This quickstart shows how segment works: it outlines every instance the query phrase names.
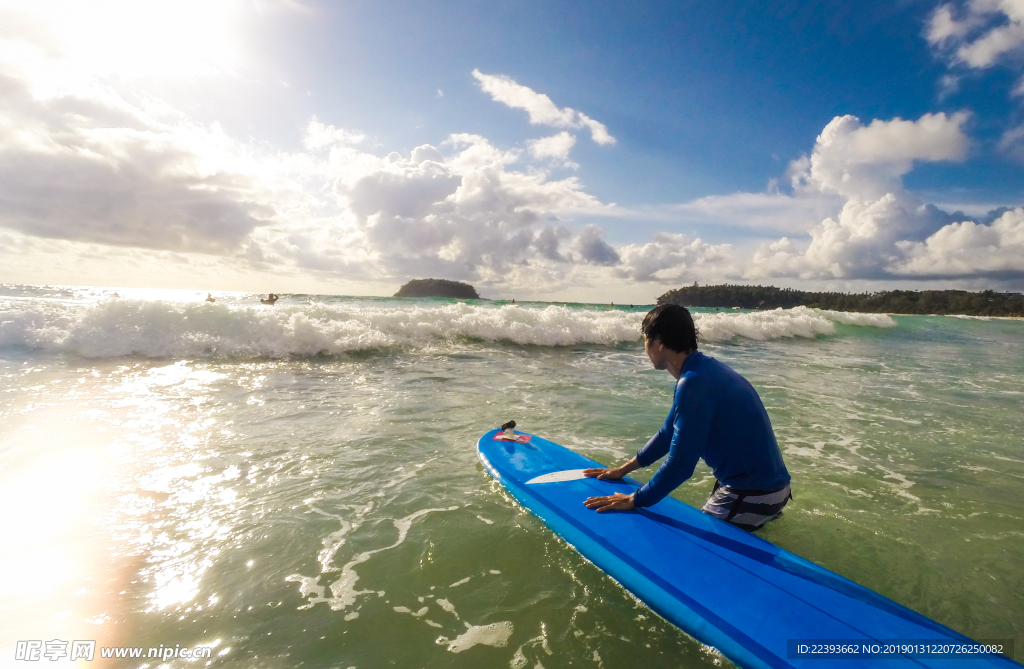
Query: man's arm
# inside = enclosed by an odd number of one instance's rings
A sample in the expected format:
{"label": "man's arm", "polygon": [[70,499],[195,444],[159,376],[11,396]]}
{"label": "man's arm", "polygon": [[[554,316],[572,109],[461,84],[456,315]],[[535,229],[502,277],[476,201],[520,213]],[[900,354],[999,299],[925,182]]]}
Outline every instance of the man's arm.
{"label": "man's arm", "polygon": [[668,457],[649,482],[634,493],[632,501],[635,507],[646,507],[655,504],[692,476],[695,467],[706,447],[715,405],[714,389],[706,377],[694,375],[687,377],[678,385],[673,412],[675,419]]}
{"label": "man's arm", "polygon": [[599,512],[618,510],[624,511],[655,504],[690,477],[705,447],[713,411],[714,399],[705,377],[685,377],[677,386],[672,408],[663,426],[630,461],[616,468],[597,468],[584,470],[585,476],[609,480],[616,480],[637,469],[648,466],[668,453],[668,457],[649,482],[631,495],[616,493],[610,496],[589,497],[585,502],[586,506]]}
{"label": "man's arm", "polygon": [[670,412],[662,428],[652,436],[642,449],[628,462],[618,467],[610,468],[595,468],[583,470],[586,477],[594,477],[604,480],[617,480],[640,468],[648,466],[668,453],[673,432],[673,413]]}
{"label": "man's arm", "polygon": [[663,425],[636,454],[635,460],[640,467],[647,467],[666,455],[669,451],[674,429],[675,415],[675,396],[673,396],[673,405],[666,418]]}
{"label": "man's arm", "polygon": [[[626,463],[614,468],[596,468],[584,470],[584,476],[605,480],[618,480],[633,471],[648,466],[669,452],[674,429],[674,420],[675,406],[672,407],[662,427],[633,458]],[[618,510],[623,511],[632,510],[635,493],[631,495],[616,493],[610,496],[599,496],[587,498],[585,505],[589,508],[602,512]]]}

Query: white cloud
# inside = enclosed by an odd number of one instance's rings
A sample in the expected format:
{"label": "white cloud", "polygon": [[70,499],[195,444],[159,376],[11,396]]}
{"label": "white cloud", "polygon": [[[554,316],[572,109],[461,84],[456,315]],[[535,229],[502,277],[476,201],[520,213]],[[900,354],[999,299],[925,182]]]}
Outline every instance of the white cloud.
{"label": "white cloud", "polygon": [[308,149],[313,151],[329,147],[337,144],[346,145],[360,144],[367,138],[362,132],[351,131],[324,124],[314,117],[308,124],[303,141],[304,146]]}
{"label": "white cloud", "polygon": [[555,135],[527,142],[530,154],[535,158],[541,160],[548,159],[565,163],[571,166],[576,166],[568,161],[569,154],[576,141],[576,137],[565,130]]}
{"label": "white cloud", "polygon": [[611,144],[615,144],[617,140],[609,134],[605,126],[601,123],[589,117],[581,112],[577,112],[578,121],[581,126],[589,129],[594,142],[602,145]]}
{"label": "white cloud", "polygon": [[1024,48],[1024,3],[1020,0],[970,0],[957,9],[953,4],[945,4],[937,8],[930,17],[925,35],[929,43],[945,54],[951,64],[978,69],[988,68],[1011,53]]}
{"label": "white cloud", "polygon": [[[480,135],[453,135],[446,144],[456,151],[445,160],[434,147],[418,147],[409,158],[395,157],[350,185],[337,185],[338,197],[348,204],[367,247],[385,271],[413,275],[436,272],[463,277],[483,276],[494,278],[502,275],[512,265],[566,258],[558,248],[564,236],[551,232],[535,234],[534,228],[555,213],[600,208],[604,205],[583,191],[575,178],[549,182],[543,172],[526,173],[508,169],[519,157],[515,152],[500,151]],[[584,262],[605,262],[609,256],[602,255],[599,240],[588,244],[575,243]]]}
{"label": "white cloud", "polygon": [[964,276],[994,274],[1024,276],[1024,208],[1018,208],[1006,212],[987,226],[970,221],[958,222],[942,227],[923,242],[901,242],[897,245],[906,257],[893,268],[894,273],[905,275],[938,276]]}
{"label": "white cloud", "polygon": [[567,107],[560,108],[546,95],[519,84],[507,76],[484,74],[475,69],[472,74],[477,80],[482,90],[488,93],[493,99],[510,107],[527,111],[531,124],[552,126],[558,128],[589,128],[593,141],[599,144],[614,144],[617,140],[610,135],[604,125],[584,114]]}
{"label": "white cloud", "polygon": [[960,90],[961,84],[961,77],[951,74],[940,77],[938,84],[938,99],[943,100],[955,94]]}
{"label": "white cloud", "polygon": [[997,145],[999,151],[1024,163],[1024,124],[1010,129],[1003,133]]}
{"label": "white cloud", "polygon": [[[876,200],[849,199],[837,218],[827,218],[811,232],[811,243],[798,255],[793,255],[791,246],[769,245],[770,256],[768,264],[761,261],[766,252],[762,248],[755,257],[755,268],[751,275],[756,277],[763,276],[764,265],[775,265],[768,274],[791,273],[804,278],[866,278],[876,276],[889,263],[894,243],[907,234],[913,234],[922,224],[923,217],[914,209],[908,209],[906,202],[891,192]],[[792,257],[786,262],[787,250]]]}
{"label": "white cloud", "polygon": [[659,233],[654,236],[653,241],[643,245],[630,244],[621,248],[622,267],[617,272],[620,276],[639,281],[659,281],[665,283],[687,282],[691,279],[706,280],[708,276],[723,276],[736,275],[730,245],[709,245],[698,238],[692,240],[684,234]]}
{"label": "white cloud", "polygon": [[901,178],[919,161],[953,161],[963,159],[970,144],[962,129],[969,116],[961,114],[928,114],[915,121],[896,119],[889,121],[876,120],[866,127],[853,116],[836,117],[822,132],[811,155],[794,162],[790,169],[796,191],[804,191],[837,194],[845,200],[839,215],[827,217],[810,230],[810,241],[801,242],[787,237],[761,246],[754,254],[745,276],[752,279],[787,276],[809,279],[857,279],[876,278],[890,274],[903,257],[903,244],[921,242],[941,227],[951,223],[950,216],[904,189]]}
{"label": "white cloud", "polygon": [[957,53],[957,57],[970,66],[976,68],[986,68],[992,65],[1003,55],[1020,48],[1024,43],[1024,27],[1018,20],[1006,25],[993,29],[983,36],[972,42],[961,46]]}
{"label": "white cloud", "polygon": [[976,20],[959,20],[954,17],[952,5],[947,4],[939,7],[934,11],[929,20],[926,33],[927,40],[934,45],[938,45],[953,39],[962,39],[972,27]]}
{"label": "white cloud", "polygon": [[[552,180],[544,170],[515,168],[523,152],[501,149],[479,135],[455,134],[440,146],[422,145],[405,154],[379,156],[357,147],[363,135],[312,119],[306,126],[303,152],[275,152],[234,141],[215,126],[197,125],[173,109],[160,108],[160,116],[131,104],[111,89],[95,87],[38,99],[19,78],[8,76],[0,80],[8,94],[0,98],[0,123],[10,131],[0,135],[0,202],[0,226],[20,232],[5,233],[11,244],[35,258],[51,258],[57,248],[65,272],[76,266],[83,276],[93,277],[98,269],[84,258],[102,256],[106,244],[121,247],[106,254],[119,262],[119,276],[161,264],[176,268],[163,275],[204,282],[220,273],[236,282],[246,277],[294,275],[364,281],[439,276],[468,280],[524,295],[548,294],[594,284],[608,285],[613,277],[634,276],[644,281],[667,280],[714,258],[716,251],[701,241],[663,234],[644,247],[627,247],[628,263],[605,238],[605,231],[595,224],[574,228],[564,220],[579,213],[603,217],[612,208],[587,193],[576,178]],[[565,160],[576,138],[563,132],[527,145],[534,157]],[[47,237],[47,246],[25,241]],[[19,276],[30,271],[21,262]]]}
{"label": "white cloud", "polygon": [[837,198],[824,194],[805,192],[790,195],[781,193],[751,193],[741,192],[724,195],[708,196],[680,204],[660,207],[656,209],[637,212],[642,216],[687,223],[724,225],[762,231],[793,233],[807,232],[832,210],[838,207]]}
{"label": "white cloud", "polygon": [[[967,153],[966,114],[929,114],[915,121],[875,121],[865,126],[853,117],[836,118],[822,133],[810,155],[789,166],[795,193],[740,193],[702,198],[679,205],[624,210],[603,203],[574,178],[553,179],[551,168],[567,165],[576,140],[572,130],[589,129],[595,143],[614,143],[603,125],[507,78],[473,72],[483,89],[498,101],[528,112],[531,122],[563,130],[514,148],[499,147],[479,135],[453,134],[444,142],[384,156],[374,153],[361,133],[312,119],[305,125],[303,148],[291,153],[232,138],[215,124],[196,123],[182,111],[126,92],[116,81],[62,75],[40,48],[25,56],[0,39],[0,227],[1,267],[27,277],[39,263],[50,263],[61,273],[82,267],[89,279],[103,275],[104,262],[118,264],[117,276],[161,276],[204,281],[223,275],[240,282],[259,277],[301,276],[308,280],[394,282],[427,276],[461,279],[521,295],[546,295],[627,284],[768,276],[823,278],[959,275],[1013,271],[1020,220],[1011,216],[983,224],[953,219],[902,188],[902,177],[919,161],[959,160]],[[739,226],[788,235],[741,259],[734,248],[664,231],[645,244],[612,245],[602,227],[573,220],[633,216],[650,220]],[[520,163],[527,156],[546,162],[546,169]],[[1012,150],[1018,135],[1006,133],[1006,150]]]}
{"label": "white cloud", "polygon": [[[155,264],[169,252],[180,266],[198,252],[204,266],[221,265],[227,276],[280,272],[365,281],[440,276],[538,289],[561,284],[582,265],[600,269],[619,261],[597,227],[575,231],[561,219],[583,212],[599,213],[607,208],[574,178],[552,180],[546,170],[514,167],[525,151],[500,149],[478,135],[454,134],[439,147],[424,144],[407,153],[381,156],[360,148],[364,135],[311,119],[304,129],[304,150],[288,153],[232,139],[217,126],[194,123],[183,113],[154,101],[137,102],[88,76],[62,86],[39,85],[38,70],[4,60],[0,52],[0,226],[23,239],[47,239],[51,246],[95,255],[97,247],[121,247],[111,255]],[[576,138],[564,132],[528,145],[534,156],[565,161]],[[18,244],[36,258],[49,258],[38,244]],[[572,111],[577,125],[587,120]]]}
{"label": "white cloud", "polygon": [[235,290],[256,292],[335,293],[354,295],[392,294],[396,287],[392,281],[351,281],[341,274],[320,275],[296,271],[295,267],[286,264],[274,265],[248,262],[246,258],[112,246],[81,242],[39,238],[0,228],[0,265],[3,281],[10,283],[53,283],[56,277],[58,282],[97,285],[210,290]]}
{"label": "white cloud", "polygon": [[964,111],[948,116],[944,113],[926,114],[916,121],[897,118],[891,121],[875,120],[866,127],[856,117],[848,115],[834,118],[820,134],[809,160],[793,164],[793,182],[797,189],[808,188],[825,193],[833,193],[848,197],[875,198],[901,188],[900,178],[909,171],[915,162],[956,161],[964,159],[970,141],[962,129],[969,117]]}
{"label": "white cloud", "polygon": [[[811,154],[792,162],[787,172],[794,185],[794,195],[774,193],[742,193],[704,198],[673,208],[687,218],[698,217],[754,228],[787,230],[787,236],[760,244],[746,257],[739,257],[735,250],[662,235],[649,245],[621,247],[619,273],[640,281],[670,277],[673,282],[710,277],[741,278],[752,281],[779,278],[806,282],[839,281],[847,282],[986,278],[1019,283],[1024,276],[1024,209],[998,210],[985,217],[949,214],[904,188],[902,178],[918,162],[963,160],[971,144],[963,130],[968,115],[928,114],[917,120],[876,120],[866,126],[853,116],[837,117],[822,131]],[[804,215],[813,215],[814,207],[837,208],[814,225],[784,227],[785,217],[805,206]],[[1020,151],[1024,130],[1018,128],[1005,134],[1001,146],[1007,152]]]}
{"label": "white cloud", "polygon": [[217,126],[203,127],[183,120],[178,114],[163,114],[157,104],[150,111],[130,104],[109,88],[93,85],[39,95],[17,70],[0,60],[0,220],[4,226],[39,236],[160,249],[191,250],[225,253],[274,214],[274,202],[284,196],[303,199],[291,185],[262,170],[260,163],[245,155],[248,148],[226,136]]}
{"label": "white cloud", "polygon": [[564,226],[552,226],[548,225],[543,227],[534,237],[532,243],[533,248],[539,253],[541,257],[558,262],[566,262],[569,260],[562,253],[560,247],[563,240],[571,236],[571,230]]}
{"label": "white cloud", "polygon": [[573,248],[579,255],[582,261],[591,264],[606,266],[617,265],[620,261],[619,254],[609,245],[604,240],[604,230],[597,226],[592,224],[583,227],[573,241]]}

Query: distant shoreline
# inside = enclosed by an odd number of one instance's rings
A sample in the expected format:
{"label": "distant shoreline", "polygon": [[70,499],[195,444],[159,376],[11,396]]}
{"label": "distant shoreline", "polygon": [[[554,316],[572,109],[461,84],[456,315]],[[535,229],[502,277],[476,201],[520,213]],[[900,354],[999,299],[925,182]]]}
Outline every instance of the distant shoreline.
{"label": "distant shoreline", "polygon": [[[1024,295],[1017,293],[996,293],[989,291],[973,293],[965,291],[898,291],[858,294],[830,293],[809,293],[772,287],[721,286],[690,287],[670,291],[659,297],[656,303],[640,303],[580,302],[568,300],[549,300],[475,297],[420,296],[501,304],[575,306],[626,311],[652,308],[668,302],[708,309],[720,309],[722,313],[728,313],[735,307],[749,311],[764,311],[779,308],[790,309],[798,306],[850,313],[876,313],[894,316],[935,316],[989,318],[1024,321]],[[837,296],[847,301],[851,299],[863,300],[896,295],[922,296],[944,294],[985,301],[984,309],[958,309],[959,304],[944,311],[920,309],[916,311],[900,309],[873,308],[864,304],[848,304],[838,305],[817,303],[810,301],[782,304],[757,303],[749,305],[749,299],[755,295],[754,289],[779,292],[788,295],[824,295]],[[0,297],[17,298],[26,291],[73,291],[79,289],[96,292],[99,297],[106,291],[121,292],[120,297],[129,299],[187,301],[201,301],[208,292],[208,288],[148,288],[87,284],[34,284],[0,283]],[[280,292],[281,304],[294,302],[294,298],[311,298],[392,299],[396,296],[335,293],[300,293]],[[694,297],[694,288],[703,291],[727,289],[741,289],[748,292],[746,296],[727,294],[727,299],[721,303],[701,304],[706,298]],[[230,304],[255,301],[260,294],[248,291],[214,289],[219,305],[222,297]],[[1017,301],[1022,305],[1019,311],[1002,312],[992,307]]]}
{"label": "distant shoreline", "polygon": [[957,290],[927,291],[886,291],[871,293],[810,292],[766,286],[729,285],[699,286],[695,285],[667,291],[658,298],[658,304],[672,303],[690,307],[762,309],[791,308],[799,306],[835,311],[867,313],[886,313],[892,315],[937,315],[1019,318],[1024,317],[1024,293],[998,293],[991,291],[972,292]]}

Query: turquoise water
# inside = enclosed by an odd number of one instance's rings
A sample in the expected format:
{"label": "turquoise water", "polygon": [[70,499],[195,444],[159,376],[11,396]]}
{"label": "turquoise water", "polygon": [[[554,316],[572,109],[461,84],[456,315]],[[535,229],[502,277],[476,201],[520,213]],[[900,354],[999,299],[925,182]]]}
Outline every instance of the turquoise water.
{"label": "turquoise water", "polygon": [[[292,296],[263,308],[252,295],[224,294],[211,306],[194,293],[7,286],[0,291],[0,498],[5,506],[0,564],[0,658],[11,659],[17,639],[96,639],[100,646],[214,646],[211,660],[170,659],[168,666],[267,667],[667,667],[729,665],[728,661],[660,619],[520,508],[481,470],[474,453],[478,435],[506,420],[611,464],[629,458],[664,421],[674,382],[649,367],[636,330],[646,308]],[[763,397],[794,480],[794,502],[761,536],[974,638],[1024,638],[1024,417],[1024,325],[1022,321],[836,314],[801,310],[699,313],[705,351],[747,375]],[[714,481],[703,464],[675,496],[692,505],[702,504]],[[145,659],[110,661],[109,666],[159,666]]]}

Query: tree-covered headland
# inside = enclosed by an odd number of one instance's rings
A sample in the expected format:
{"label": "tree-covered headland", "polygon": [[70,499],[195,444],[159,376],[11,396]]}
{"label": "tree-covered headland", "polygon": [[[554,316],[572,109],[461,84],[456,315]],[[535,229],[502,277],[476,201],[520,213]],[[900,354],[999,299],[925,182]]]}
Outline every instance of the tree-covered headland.
{"label": "tree-covered headland", "polygon": [[898,290],[867,293],[811,292],[770,286],[724,285],[702,286],[694,285],[668,291],[658,298],[658,303],[673,303],[686,306],[705,307],[760,309],[790,308],[803,305],[808,307],[839,311],[875,313],[972,315],[981,316],[1024,316],[1024,294],[988,291],[976,292],[957,290],[936,290],[914,291]]}
{"label": "tree-covered headland", "polygon": [[440,297],[464,299],[481,299],[476,290],[472,285],[462,282],[433,278],[413,280],[403,285],[394,297]]}

